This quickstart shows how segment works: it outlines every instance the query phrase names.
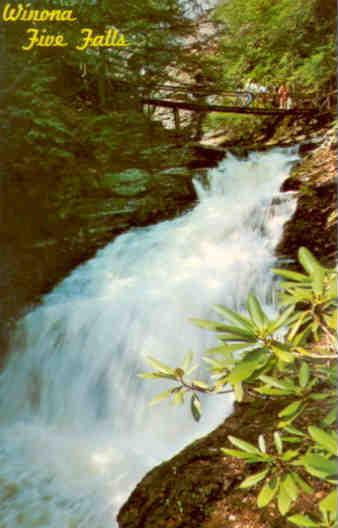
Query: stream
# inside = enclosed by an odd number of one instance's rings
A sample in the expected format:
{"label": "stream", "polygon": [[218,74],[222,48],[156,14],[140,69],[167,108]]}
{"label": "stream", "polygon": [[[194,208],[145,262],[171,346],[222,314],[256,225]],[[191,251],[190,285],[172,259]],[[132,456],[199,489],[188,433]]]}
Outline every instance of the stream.
{"label": "stream", "polygon": [[[18,323],[7,364],[0,377],[0,528],[114,528],[117,511],[146,472],[222,422],[232,411],[231,397],[210,396],[202,401],[203,417],[197,425],[193,420],[188,405],[174,409],[168,402],[150,408],[149,400],[167,387],[167,383],[141,380],[136,374],[148,369],[143,356],[150,354],[174,366],[179,366],[186,351],[193,350],[197,361],[206,349],[214,344],[214,336],[194,326],[188,318],[217,318],[211,307],[218,302],[238,310],[243,308],[248,292],[253,289],[269,311],[273,310],[272,275],[269,270],[275,262],[274,250],[281,237],[283,226],[295,209],[293,194],[278,192],[297,157],[295,150],[276,149],[240,160],[230,155],[216,168],[209,170],[206,180],[196,179],[197,204],[181,217],[144,228],[133,229],[118,237],[90,260],[77,268]],[[204,377],[203,369],[196,377]]]}

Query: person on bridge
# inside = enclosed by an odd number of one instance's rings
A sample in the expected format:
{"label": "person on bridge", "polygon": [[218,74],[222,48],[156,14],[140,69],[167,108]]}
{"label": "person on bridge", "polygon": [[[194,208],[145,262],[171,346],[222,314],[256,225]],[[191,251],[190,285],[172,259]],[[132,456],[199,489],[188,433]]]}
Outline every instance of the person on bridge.
{"label": "person on bridge", "polygon": [[289,110],[293,108],[294,107],[293,100],[290,94],[289,93],[288,98],[286,104],[286,109]]}
{"label": "person on bridge", "polygon": [[279,105],[280,109],[287,109],[289,96],[289,91],[287,86],[282,84],[279,88],[278,92],[279,98]]}

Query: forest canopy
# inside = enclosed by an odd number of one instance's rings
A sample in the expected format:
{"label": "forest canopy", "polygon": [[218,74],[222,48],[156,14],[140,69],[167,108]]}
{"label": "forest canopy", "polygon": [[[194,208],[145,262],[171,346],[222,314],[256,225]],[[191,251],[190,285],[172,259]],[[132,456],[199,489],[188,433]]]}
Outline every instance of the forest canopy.
{"label": "forest canopy", "polygon": [[220,51],[218,58],[223,68],[223,77],[226,83],[236,85],[250,78],[256,82],[277,84],[283,82],[289,82],[301,90],[314,92],[316,91],[334,89],[335,83],[335,69],[336,3],[332,0],[259,0],[230,0],[221,2],[214,13],[215,20],[224,24],[224,36],[221,40]]}

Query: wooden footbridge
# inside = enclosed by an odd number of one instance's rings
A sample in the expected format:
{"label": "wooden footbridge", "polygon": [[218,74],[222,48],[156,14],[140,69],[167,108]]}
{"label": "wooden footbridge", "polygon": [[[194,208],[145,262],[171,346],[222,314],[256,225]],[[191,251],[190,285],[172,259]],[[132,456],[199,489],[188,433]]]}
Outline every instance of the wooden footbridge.
{"label": "wooden footbridge", "polygon": [[214,112],[228,114],[235,114],[265,116],[274,116],[281,119],[287,116],[302,116],[314,114],[319,110],[320,104],[316,109],[312,99],[301,94],[292,94],[285,108],[280,108],[278,93],[271,93],[266,89],[260,93],[245,91],[222,91],[210,86],[181,84],[177,85],[168,85],[158,86],[149,93],[142,95],[141,102],[144,107],[154,111],[159,108],[172,110],[175,130],[179,133],[182,123],[180,111],[190,112],[194,116],[190,119],[195,132],[195,138],[201,137],[203,120],[206,114]]}
{"label": "wooden footbridge", "polygon": [[207,113],[215,112],[222,113],[263,115],[279,116],[298,115],[302,115],[314,113],[317,110],[311,106],[311,101],[307,98],[297,93],[297,97],[292,96],[289,108],[279,108],[278,95],[267,92],[263,93],[255,93],[248,91],[224,91],[216,90],[211,87],[194,85],[164,85],[158,86],[156,95],[142,97],[142,103],[149,106],[173,109],[173,111],[185,110],[190,112]]}
{"label": "wooden footbridge", "polygon": [[314,113],[316,109],[308,108],[298,108],[296,107],[287,109],[283,109],[276,107],[271,107],[230,105],[210,104],[186,101],[177,101],[169,99],[149,98],[142,98],[143,105],[144,104],[155,107],[170,108],[174,110],[183,110],[204,113],[209,113],[213,112],[239,114],[270,115],[277,116],[298,115],[302,115]]}

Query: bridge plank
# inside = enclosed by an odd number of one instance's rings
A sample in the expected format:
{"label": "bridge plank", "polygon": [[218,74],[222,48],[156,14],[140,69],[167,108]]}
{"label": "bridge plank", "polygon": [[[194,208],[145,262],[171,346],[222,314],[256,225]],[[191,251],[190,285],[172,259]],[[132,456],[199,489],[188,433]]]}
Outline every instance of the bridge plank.
{"label": "bridge plank", "polygon": [[168,108],[173,108],[206,113],[213,112],[245,114],[268,115],[278,115],[282,116],[293,115],[301,115],[314,113],[316,110],[312,108],[303,109],[299,108],[288,109],[290,110],[275,108],[267,108],[244,106],[232,106],[214,105],[202,103],[189,102],[152,98],[143,98],[142,100],[143,104]]}

